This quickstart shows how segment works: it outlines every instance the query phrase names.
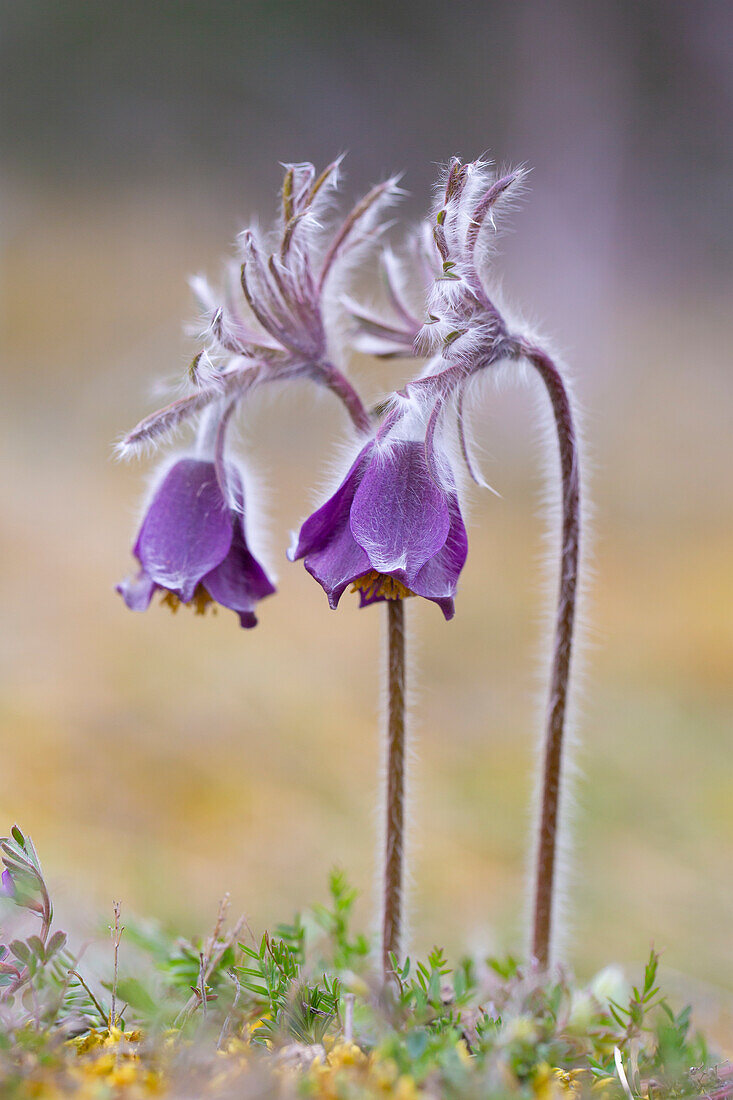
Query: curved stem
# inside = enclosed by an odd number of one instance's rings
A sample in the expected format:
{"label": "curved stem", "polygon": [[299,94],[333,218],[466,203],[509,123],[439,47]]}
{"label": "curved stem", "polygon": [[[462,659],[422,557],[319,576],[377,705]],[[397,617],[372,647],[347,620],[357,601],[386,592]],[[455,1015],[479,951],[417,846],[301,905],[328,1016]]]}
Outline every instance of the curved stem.
{"label": "curved stem", "polygon": [[404,600],[386,600],[388,620],[388,702],[387,785],[385,840],[384,897],[382,932],[382,965],[385,982],[391,973],[390,953],[398,955],[401,947],[404,861],[406,741],[405,704],[405,655]]}
{"label": "curved stem", "polygon": [[335,367],[329,363],[322,363],[318,365],[321,379],[328,389],[343,402],[357,431],[364,434],[369,434],[372,430],[372,424],[367,410],[357,392],[345,376]]}
{"label": "curved stem", "polygon": [[550,690],[545,733],[540,829],[538,841],[532,948],[533,954],[543,968],[549,964],[551,936],[563,746],[576,604],[580,538],[580,485],[577,441],[569,395],[560,373],[548,354],[535,346],[521,343],[519,349],[538,372],[544,383],[552,406],[557,434],[562,481],[562,538],[559,589]]}

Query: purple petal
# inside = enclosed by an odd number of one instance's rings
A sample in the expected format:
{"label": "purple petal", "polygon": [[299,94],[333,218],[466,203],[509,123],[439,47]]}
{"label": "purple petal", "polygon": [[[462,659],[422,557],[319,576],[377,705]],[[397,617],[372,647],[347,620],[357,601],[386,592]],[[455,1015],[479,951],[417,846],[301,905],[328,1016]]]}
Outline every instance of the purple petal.
{"label": "purple petal", "polygon": [[334,494],[302,524],[297,546],[288,556],[292,562],[312,553],[324,549],[336,531],[349,523],[349,515],[354,497],[372,452],[374,445],[371,441],[361,451],[341,484]]}
{"label": "purple petal", "polygon": [[137,577],[127,577],[117,585],[116,589],[122,596],[128,608],[134,611],[145,611],[150,604],[156,585],[145,572],[141,571]]}
{"label": "purple petal", "polygon": [[275,589],[261,566],[254,557],[248,548],[245,539],[242,523],[236,523],[231,547],[224,561],[204,577],[202,582],[211,597],[218,603],[239,613],[241,625],[247,628],[254,627],[257,623],[254,608],[258,600],[273,594]]}
{"label": "purple petal", "polygon": [[370,570],[370,563],[366,553],[354,540],[347,521],[333,533],[329,542],[322,548],[306,554],[304,561],[305,568],[323,587],[332,609],[336,608],[343,593],[350,583]]}
{"label": "purple petal", "polygon": [[451,521],[449,534],[443,547],[431,560],[424,565],[412,583],[412,590],[418,595],[436,602],[440,606],[447,620],[452,618],[454,613],[453,597],[456,591],[458,579],[467,558],[468,548],[467,534],[456,495],[452,495],[448,497]]}
{"label": "purple petal", "polygon": [[442,612],[446,621],[450,621],[455,616],[455,606],[453,598],[440,598],[426,597],[436,604]]}
{"label": "purple petal", "polygon": [[434,557],[444,544],[450,530],[450,517],[446,493],[438,487],[428,472],[422,443],[399,441],[383,454],[374,455],[354,498],[351,514],[351,529],[355,539],[367,553],[372,568],[383,573],[404,572],[409,587],[413,587],[412,581],[427,561]]}
{"label": "purple petal", "polygon": [[4,896],[11,897],[15,895],[15,886],[10,871],[5,869],[0,877],[0,894]]}
{"label": "purple petal", "polygon": [[218,484],[213,463],[194,459],[182,459],[174,465],[157,491],[143,522],[134,551],[150,581],[177,594],[184,603],[190,601],[200,580],[223,561],[231,548],[233,529],[232,519]]}
{"label": "purple petal", "polygon": [[356,543],[351,533],[349,518],[353,500],[373,452],[374,444],[370,441],[358,455],[340,486],[329,500],[306,520],[301,529],[296,550],[289,555],[292,561],[303,557],[306,570],[322,585],[332,608],[336,608],[342,594],[351,582],[369,570],[370,564],[366,554]]}

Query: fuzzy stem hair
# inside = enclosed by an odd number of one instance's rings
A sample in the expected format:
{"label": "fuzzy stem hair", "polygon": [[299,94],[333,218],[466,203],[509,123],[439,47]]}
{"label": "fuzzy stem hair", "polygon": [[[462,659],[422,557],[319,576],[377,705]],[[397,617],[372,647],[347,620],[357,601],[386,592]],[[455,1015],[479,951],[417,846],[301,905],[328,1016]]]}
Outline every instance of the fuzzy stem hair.
{"label": "fuzzy stem hair", "polygon": [[555,627],[551,679],[547,712],[541,785],[541,812],[537,852],[532,941],[532,952],[541,967],[546,968],[550,961],[553,908],[564,739],[577,595],[580,541],[580,482],[577,438],[569,394],[560,372],[549,356],[535,345],[521,344],[519,349],[541,376],[551,403],[558,442],[562,484],[562,534],[559,591]]}
{"label": "fuzzy stem hair", "polygon": [[334,395],[338,397],[344,405],[357,432],[361,434],[371,433],[372,427],[370,416],[359,395],[344,374],[331,364],[326,361],[318,365],[318,377]]}
{"label": "fuzzy stem hair", "polygon": [[382,924],[382,965],[385,982],[392,971],[391,955],[399,956],[402,937],[405,851],[406,755],[406,702],[404,601],[400,599],[386,600],[388,623],[387,679],[388,683],[387,744],[387,787],[386,810],[383,917]]}

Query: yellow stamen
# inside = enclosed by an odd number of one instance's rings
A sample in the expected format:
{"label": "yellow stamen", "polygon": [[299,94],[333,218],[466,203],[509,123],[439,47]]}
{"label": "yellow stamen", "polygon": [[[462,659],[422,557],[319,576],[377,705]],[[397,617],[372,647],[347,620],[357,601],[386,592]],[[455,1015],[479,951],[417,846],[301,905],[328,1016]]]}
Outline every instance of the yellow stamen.
{"label": "yellow stamen", "polygon": [[[217,609],[215,603],[204,586],[199,584],[196,589],[192,598],[186,605],[193,608],[196,615],[204,615],[208,606],[213,604],[213,613],[215,614]],[[163,605],[167,605],[175,615],[181,605],[181,601],[178,596],[171,592],[167,591],[163,597],[161,603]]]}
{"label": "yellow stamen", "polygon": [[390,576],[372,570],[353,581],[351,593],[362,592],[365,599],[373,599],[380,597],[389,600],[402,599],[416,595],[398,580]]}
{"label": "yellow stamen", "polygon": [[173,614],[177,613],[181,602],[177,596],[173,592],[166,591],[161,601],[161,606],[168,606]]}

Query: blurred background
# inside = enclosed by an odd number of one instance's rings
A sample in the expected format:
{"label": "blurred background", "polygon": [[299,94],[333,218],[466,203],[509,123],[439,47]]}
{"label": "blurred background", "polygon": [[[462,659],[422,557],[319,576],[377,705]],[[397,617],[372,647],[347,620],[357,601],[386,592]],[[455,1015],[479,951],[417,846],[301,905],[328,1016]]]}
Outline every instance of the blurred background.
{"label": "blurred background", "polygon": [[[592,569],[577,730],[574,847],[567,901],[566,957],[582,976],[613,960],[640,966],[652,940],[701,1012],[729,1012],[733,990],[733,798],[731,794],[733,691],[733,580],[730,170],[733,7],[710,0],[532,0],[477,3],[289,2],[10,0],[0,4],[0,183],[2,194],[0,478],[0,822],[4,831],[15,821],[34,836],[66,922],[82,930],[121,897],[124,907],[192,930],[209,928],[224,890],[256,929],[324,896],[328,869],[341,863],[362,892],[361,918],[372,919],[379,754],[380,608],[360,613],[349,598],[332,614],[319,587],[283,554],[346,427],[339,407],[304,390],[252,402],[240,423],[245,450],[262,479],[280,588],[253,632],[240,632],[234,615],[129,614],[112,587],[127,570],[147,463],[115,465],[110,443],[161,401],[160,380],[175,381],[198,348],[181,333],[196,312],[185,280],[199,270],[216,277],[238,229],[256,213],[266,224],[275,208],[281,160],[324,162],[346,150],[345,203],[393,170],[404,170],[404,220],[424,214],[437,165],[453,154],[531,165],[530,190],[496,259],[506,294],[550,336],[569,364],[583,415],[593,514]],[[471,507],[471,551],[452,624],[431,605],[408,607],[415,635],[415,781],[412,921],[415,947],[523,949],[529,806],[542,695],[543,614],[554,587],[543,582],[542,467],[535,400],[512,388],[487,396],[473,416],[484,473],[503,495],[476,494]],[[370,399],[404,382],[410,366],[358,360],[352,374]]]}

